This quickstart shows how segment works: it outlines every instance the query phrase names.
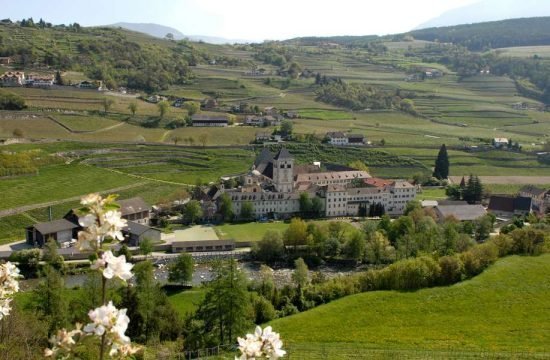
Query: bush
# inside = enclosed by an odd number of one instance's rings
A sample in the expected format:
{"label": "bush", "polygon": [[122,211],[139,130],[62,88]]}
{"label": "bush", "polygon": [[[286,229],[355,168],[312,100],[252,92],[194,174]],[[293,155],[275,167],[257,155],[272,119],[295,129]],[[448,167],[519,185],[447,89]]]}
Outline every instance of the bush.
{"label": "bush", "polygon": [[488,242],[477,246],[468,251],[461,254],[460,258],[464,264],[464,272],[467,277],[472,277],[480,273],[491,264],[495,262],[498,259],[499,249],[493,242]]}
{"label": "bush", "polygon": [[509,236],[502,234],[492,238],[490,241],[496,245],[498,249],[499,255],[499,257],[503,257],[510,254],[512,252],[514,244],[512,238]]}
{"label": "bush", "polygon": [[26,108],[25,102],[24,98],[19,95],[9,92],[0,89],[0,110],[21,110]]}
{"label": "bush", "polygon": [[421,258],[409,259],[397,262],[389,266],[387,271],[388,283],[393,290],[413,290],[436,285],[437,281],[440,277],[441,269],[438,263],[430,257],[419,257]]}
{"label": "bush", "polygon": [[455,256],[444,256],[439,259],[439,265],[441,269],[441,272],[439,280],[439,285],[448,285],[453,284],[458,282],[462,279],[462,275],[464,266],[460,259]]}
{"label": "bush", "polygon": [[255,324],[260,324],[268,322],[276,318],[276,311],[274,307],[271,302],[262,296],[253,296],[252,301],[255,321]]}
{"label": "bush", "polygon": [[517,229],[509,234],[512,240],[512,250],[514,254],[521,254],[536,255],[549,250],[547,250],[550,245],[550,241],[546,239],[548,232],[540,229],[523,228],[521,229]]}

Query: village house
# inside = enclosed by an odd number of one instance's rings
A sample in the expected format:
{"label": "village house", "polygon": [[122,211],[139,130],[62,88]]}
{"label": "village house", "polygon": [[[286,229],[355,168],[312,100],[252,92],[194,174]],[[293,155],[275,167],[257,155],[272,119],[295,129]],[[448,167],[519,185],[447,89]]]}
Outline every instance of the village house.
{"label": "village house", "polygon": [[10,87],[21,86],[25,85],[26,81],[25,74],[26,73],[17,71],[15,72],[10,71],[5,73],[0,77],[0,84],[5,87]]}
{"label": "village house", "polygon": [[25,80],[27,86],[40,87],[50,87],[54,85],[54,76],[50,76],[33,74],[29,74],[26,79],[26,82]]}
{"label": "village house", "polygon": [[528,185],[523,187],[519,190],[519,196],[532,198],[535,210],[542,214],[546,213],[546,209],[550,207],[550,190],[539,188],[532,185]]}
{"label": "village house", "polygon": [[271,133],[266,131],[261,131],[263,132],[257,132],[255,135],[255,141],[258,142],[270,141],[271,139]]}
{"label": "village house", "polygon": [[156,242],[161,241],[161,231],[159,230],[137,222],[127,221],[127,226],[122,229],[123,234],[129,246],[139,246],[142,241],[146,239]]}
{"label": "village house", "polygon": [[[117,201],[120,207],[121,218],[143,225],[148,225],[150,221],[151,215],[152,207],[148,204],[140,197],[135,197],[127,199]],[[78,225],[78,211],[75,209],[71,209],[64,217],[65,219],[70,221]]]}
{"label": "village house", "polygon": [[210,110],[218,108],[219,105],[217,100],[215,99],[209,98],[211,99],[206,99],[201,103],[201,107],[206,110]]}
{"label": "village house", "polygon": [[5,66],[9,65],[13,62],[11,57],[0,57],[0,65],[5,65]]}
{"label": "village house", "polygon": [[323,214],[329,217],[346,216],[358,216],[361,209],[367,209],[374,204],[380,204],[389,215],[401,215],[405,209],[406,203],[414,199],[416,195],[416,187],[403,180],[391,181],[382,181],[366,183],[371,177],[367,172],[348,168],[340,171],[322,171],[320,163],[305,165],[296,165],[293,156],[284,148],[274,155],[264,148],[257,158],[249,172],[242,176],[242,186],[234,189],[222,189],[232,198],[233,212],[238,215],[241,211],[243,204],[248,202],[252,204],[255,217],[260,218],[272,217],[279,218],[288,218],[300,211],[300,197],[301,193],[307,193],[310,199],[317,197],[321,200]]}
{"label": "village house", "polygon": [[341,132],[328,132],[325,137],[329,144],[337,146],[361,146],[366,143],[364,135],[358,134],[348,134]]}
{"label": "village house", "polygon": [[76,85],[79,88],[84,89],[88,89],[101,90],[102,88],[102,82],[98,80],[90,81],[84,80],[86,81],[82,81]]}
{"label": "village house", "polygon": [[46,242],[51,239],[55,241],[60,245],[65,247],[66,245],[71,243],[72,239],[76,238],[77,232],[80,228],[79,225],[65,219],[62,219],[53,221],[36,224],[26,228],[26,240],[27,244],[38,247],[43,247]]}
{"label": "village house", "polygon": [[286,118],[292,119],[299,118],[300,116],[298,112],[296,111],[287,111],[283,113]]}
{"label": "village house", "polygon": [[500,148],[507,147],[509,143],[509,140],[506,138],[494,138],[492,143],[495,148]]}
{"label": "village house", "polygon": [[229,124],[229,118],[225,115],[212,115],[194,114],[191,118],[193,127],[227,127]]}
{"label": "village house", "polygon": [[490,197],[489,202],[488,210],[496,216],[502,218],[511,218],[515,216],[524,216],[529,214],[535,210],[534,207],[535,205],[533,199],[529,197],[517,196],[516,197],[504,195],[494,195]]}

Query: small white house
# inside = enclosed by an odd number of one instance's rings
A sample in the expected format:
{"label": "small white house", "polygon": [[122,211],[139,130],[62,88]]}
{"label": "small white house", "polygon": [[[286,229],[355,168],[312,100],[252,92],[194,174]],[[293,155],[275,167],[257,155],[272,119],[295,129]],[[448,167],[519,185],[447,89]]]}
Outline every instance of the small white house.
{"label": "small white house", "polygon": [[328,139],[329,144],[339,146],[344,146],[348,144],[348,138],[346,134],[342,132],[329,132],[325,135]]}
{"label": "small white house", "polygon": [[493,141],[493,146],[496,148],[501,148],[507,146],[508,146],[509,142],[510,141],[506,138],[494,138]]}

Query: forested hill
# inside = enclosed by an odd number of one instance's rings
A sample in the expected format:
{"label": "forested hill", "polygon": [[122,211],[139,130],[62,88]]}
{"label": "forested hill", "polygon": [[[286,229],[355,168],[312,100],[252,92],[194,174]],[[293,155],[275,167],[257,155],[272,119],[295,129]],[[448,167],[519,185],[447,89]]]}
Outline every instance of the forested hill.
{"label": "forested hill", "polygon": [[7,20],[0,21],[0,56],[9,56],[15,59],[17,66],[22,69],[45,68],[56,70],[82,72],[88,78],[104,81],[105,85],[110,88],[121,86],[152,92],[173,85],[181,85],[187,83],[192,76],[191,66],[202,63],[206,63],[212,59],[222,62],[233,64],[232,59],[226,59],[215,50],[215,45],[206,46],[184,40],[172,41],[156,38],[140,33],[118,28],[102,27],[83,27],[76,23],[68,25],[53,25],[44,21],[36,22],[30,19],[14,22]]}
{"label": "forested hill", "polygon": [[409,34],[418,40],[435,41],[462,45],[473,51],[480,51],[490,49],[509,47],[522,46],[550,45],[550,17],[539,17],[535,18],[525,18],[454,26],[423,29],[410,32]]}

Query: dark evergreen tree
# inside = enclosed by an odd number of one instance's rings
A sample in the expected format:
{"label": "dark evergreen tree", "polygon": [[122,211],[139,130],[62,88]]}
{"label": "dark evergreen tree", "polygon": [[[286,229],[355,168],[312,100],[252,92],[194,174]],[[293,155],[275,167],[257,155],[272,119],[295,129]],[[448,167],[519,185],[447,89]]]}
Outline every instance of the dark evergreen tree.
{"label": "dark evergreen tree", "polygon": [[440,149],[435,163],[435,166],[433,174],[434,177],[440,180],[445,179],[447,179],[449,174],[449,161],[447,152],[445,144],[443,144]]}

